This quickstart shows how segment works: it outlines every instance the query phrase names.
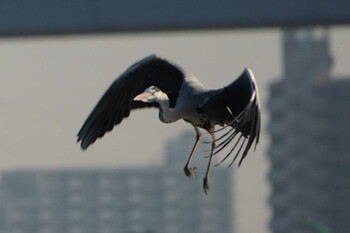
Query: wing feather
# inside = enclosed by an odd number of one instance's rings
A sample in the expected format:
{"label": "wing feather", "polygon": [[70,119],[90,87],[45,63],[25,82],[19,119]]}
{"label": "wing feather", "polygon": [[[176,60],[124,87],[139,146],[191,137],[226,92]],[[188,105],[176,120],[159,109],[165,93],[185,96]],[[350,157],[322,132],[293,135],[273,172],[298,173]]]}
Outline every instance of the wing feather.
{"label": "wing feather", "polygon": [[147,88],[151,86],[156,86],[169,95],[170,107],[174,107],[176,104],[177,97],[183,81],[184,81],[184,72],[179,67],[155,55],[151,55],[137,62],[131,66],[114,81],[101,98],[82,126],[77,135],[77,142],[81,142],[81,147],[84,151],[86,149],[99,138],[104,136],[106,132],[108,132],[112,130],[114,126],[120,124],[124,118],[128,117],[133,109],[149,107],[156,107],[156,104],[152,103],[146,103],[139,101],[133,101],[134,97],[142,92]]}
{"label": "wing feather", "polygon": [[[216,109],[216,106],[225,106],[230,114],[230,119],[223,119],[231,129],[218,139],[220,145],[216,148],[215,155],[229,145],[234,138],[238,137],[236,142],[229,152],[220,163],[228,158],[229,155],[234,151],[242,136],[248,140],[244,140],[236,153],[230,165],[235,161],[239,154],[242,154],[238,165],[241,165],[242,161],[247,155],[255,140],[255,148],[259,141],[261,119],[259,95],[257,85],[253,74],[251,70],[247,68],[234,82],[217,92],[217,94],[208,100],[201,108],[206,112]],[[245,144],[243,151],[241,147]]]}

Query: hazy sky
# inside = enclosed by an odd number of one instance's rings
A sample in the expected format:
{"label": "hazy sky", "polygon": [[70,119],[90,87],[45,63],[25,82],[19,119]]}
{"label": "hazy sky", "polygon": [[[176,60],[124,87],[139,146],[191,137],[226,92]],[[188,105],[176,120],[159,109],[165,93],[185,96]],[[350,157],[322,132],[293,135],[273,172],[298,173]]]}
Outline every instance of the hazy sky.
{"label": "hazy sky", "polygon": [[[277,30],[234,30],[230,31],[220,31],[185,33],[129,34],[89,36],[29,38],[21,39],[0,39],[0,103],[1,107],[0,124],[0,169],[27,168],[99,167],[143,166],[162,163],[165,140],[178,134],[183,130],[193,128],[181,121],[165,125],[158,120],[158,112],[154,110],[133,112],[129,118],[83,153],[77,144],[75,136],[81,125],[98,100],[112,81],[132,63],[152,53],[157,53],[190,70],[205,84],[211,87],[220,87],[233,81],[243,70],[247,66],[253,70],[260,88],[263,116],[262,141],[255,153],[250,153],[240,169],[235,169],[235,192],[236,230],[241,233],[254,232],[268,232],[267,222],[270,218],[267,202],[269,188],[266,177],[268,166],[265,153],[268,141],[265,124],[267,116],[265,105],[268,84],[282,75],[281,46],[281,33]],[[335,60],[334,74],[350,76],[349,56],[350,52],[350,27],[331,29],[332,49]]]}

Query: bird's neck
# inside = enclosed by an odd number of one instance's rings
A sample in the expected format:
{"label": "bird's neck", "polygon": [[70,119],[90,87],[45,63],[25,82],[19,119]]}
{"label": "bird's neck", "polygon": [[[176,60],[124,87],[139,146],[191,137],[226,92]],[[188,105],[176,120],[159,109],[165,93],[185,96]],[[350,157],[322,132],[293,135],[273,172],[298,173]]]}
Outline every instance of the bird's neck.
{"label": "bird's neck", "polygon": [[167,98],[162,98],[157,101],[159,105],[159,119],[164,123],[171,123],[176,121],[180,119],[179,118],[174,110],[169,107],[169,100],[167,96],[165,97]]}

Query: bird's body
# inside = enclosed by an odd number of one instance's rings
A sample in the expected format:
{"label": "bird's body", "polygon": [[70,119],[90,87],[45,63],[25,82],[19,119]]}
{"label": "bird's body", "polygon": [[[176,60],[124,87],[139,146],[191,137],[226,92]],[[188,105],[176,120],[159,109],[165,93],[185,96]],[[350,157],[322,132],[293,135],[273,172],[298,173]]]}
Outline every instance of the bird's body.
{"label": "bird's body", "polygon": [[213,92],[213,91],[205,87],[197,80],[196,80],[194,76],[187,76],[182,84],[182,85],[177,98],[175,108],[174,106],[173,111],[177,113],[182,113],[178,117],[192,124],[200,127],[203,123],[203,119],[201,119],[200,113],[198,113],[196,108],[204,101],[208,94]]}
{"label": "bird's body", "polygon": [[[85,149],[97,139],[102,136],[129,115],[131,110],[146,107],[159,107],[159,120],[168,124],[182,119],[192,125],[196,132],[196,140],[184,169],[187,176],[192,176],[195,168],[190,167],[191,160],[201,136],[198,128],[202,128],[209,132],[212,138],[211,152],[203,185],[206,194],[209,188],[208,179],[212,156],[225,148],[234,139],[239,135],[233,147],[222,161],[226,159],[235,149],[240,144],[232,163],[238,155],[242,154],[239,164],[244,159],[253,143],[258,144],[260,129],[260,107],[258,93],[253,73],[247,68],[240,77],[228,86],[218,89],[212,89],[204,86],[192,74],[165,60],[154,55],[151,55],[134,64],[123,73],[111,86],[102,97],[78,133],[78,142],[81,141],[81,148]],[[224,129],[228,127],[228,131],[216,139],[215,125],[220,125]],[[241,151],[247,139],[247,143],[242,153]],[[240,142],[243,137],[243,142]]]}
{"label": "bird's body", "polygon": [[167,118],[163,116],[164,109],[163,105],[159,104],[160,111],[159,116],[160,120],[164,123],[171,123],[178,120],[182,119],[187,122],[195,126],[208,130],[218,124],[222,126],[232,120],[230,115],[226,108],[218,108],[206,114],[200,112],[199,108],[205,101],[209,99],[220,91],[220,89],[212,89],[205,86],[197,80],[195,76],[190,73],[186,73],[185,78],[180,89],[179,94],[176,100],[176,104],[172,111],[174,112],[175,116]]}

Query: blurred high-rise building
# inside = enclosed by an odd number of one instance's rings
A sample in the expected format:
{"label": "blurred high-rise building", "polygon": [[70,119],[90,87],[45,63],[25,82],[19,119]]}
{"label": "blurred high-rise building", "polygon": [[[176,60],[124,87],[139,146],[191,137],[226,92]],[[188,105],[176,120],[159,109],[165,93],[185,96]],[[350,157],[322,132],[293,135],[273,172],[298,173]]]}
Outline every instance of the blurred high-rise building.
{"label": "blurred high-rise building", "polygon": [[289,29],[284,32],[283,39],[284,73],[282,80],[271,84],[268,105],[271,116],[268,129],[271,137],[271,144],[268,152],[271,163],[269,178],[272,188],[272,193],[270,198],[273,214],[270,224],[273,233],[300,233],[327,232],[320,229],[330,229],[332,233],[338,233],[349,232],[350,228],[350,128],[350,79],[343,77],[331,77],[332,59],[328,31],[324,29]]}
{"label": "blurred high-rise building", "polygon": [[[127,169],[92,169],[46,170],[21,170],[5,172],[1,175],[0,192],[0,232],[5,233],[144,233],[216,233],[232,233],[231,190],[231,174],[229,169],[214,168],[211,178],[211,188],[208,196],[203,193],[201,176],[190,179],[184,176],[183,168],[190,144],[195,138],[185,134],[180,137],[169,141],[166,147],[166,165]],[[199,159],[206,161],[203,156]],[[195,164],[201,160],[195,160]]]}

